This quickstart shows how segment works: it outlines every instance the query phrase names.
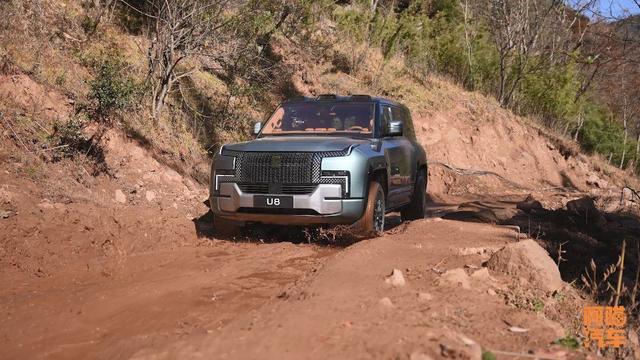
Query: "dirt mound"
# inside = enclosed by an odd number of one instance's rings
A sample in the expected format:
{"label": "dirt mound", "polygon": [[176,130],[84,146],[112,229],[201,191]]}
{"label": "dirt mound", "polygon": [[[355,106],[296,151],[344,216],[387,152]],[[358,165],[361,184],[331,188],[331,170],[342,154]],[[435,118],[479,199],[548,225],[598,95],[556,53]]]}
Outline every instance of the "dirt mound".
{"label": "dirt mound", "polygon": [[550,292],[562,289],[565,285],[561,278],[558,268],[545,250],[537,244],[534,240],[530,239],[507,245],[501,250],[492,255],[487,263],[487,267],[492,270],[525,279],[530,284]]}

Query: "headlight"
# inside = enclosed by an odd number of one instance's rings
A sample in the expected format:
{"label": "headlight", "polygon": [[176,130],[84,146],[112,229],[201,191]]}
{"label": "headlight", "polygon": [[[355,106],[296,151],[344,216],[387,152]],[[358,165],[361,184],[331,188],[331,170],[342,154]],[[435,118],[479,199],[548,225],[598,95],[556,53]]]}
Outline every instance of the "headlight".
{"label": "headlight", "polygon": [[236,161],[236,157],[227,155],[228,151],[224,151],[224,147],[221,147],[220,153],[215,157],[212,172],[212,180],[214,183],[214,191],[218,191],[219,189],[220,182],[235,177]]}
{"label": "headlight", "polygon": [[350,172],[343,170],[321,170],[321,182],[325,184],[340,184],[342,187],[342,191],[344,196],[348,196],[350,187]]}

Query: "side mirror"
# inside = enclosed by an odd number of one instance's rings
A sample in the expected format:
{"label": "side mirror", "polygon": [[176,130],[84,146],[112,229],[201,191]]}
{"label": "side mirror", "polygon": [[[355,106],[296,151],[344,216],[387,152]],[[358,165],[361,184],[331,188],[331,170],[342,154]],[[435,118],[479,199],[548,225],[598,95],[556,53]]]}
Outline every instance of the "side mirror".
{"label": "side mirror", "polygon": [[262,128],[262,123],[260,122],[256,122],[254,125],[253,129],[253,133],[254,135],[258,135],[260,132]]}
{"label": "side mirror", "polygon": [[401,121],[391,121],[388,126],[387,133],[390,136],[401,136],[403,133],[403,125]]}

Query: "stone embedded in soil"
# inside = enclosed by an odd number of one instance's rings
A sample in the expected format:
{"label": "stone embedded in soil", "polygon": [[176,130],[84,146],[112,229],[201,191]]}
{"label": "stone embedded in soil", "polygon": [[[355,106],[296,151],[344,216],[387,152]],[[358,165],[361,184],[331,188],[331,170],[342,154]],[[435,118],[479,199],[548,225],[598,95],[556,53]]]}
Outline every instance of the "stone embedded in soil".
{"label": "stone embedded in soil", "polygon": [[466,272],[461,268],[457,268],[455,269],[449,270],[442,274],[438,280],[439,285],[452,285],[461,287],[465,289],[471,289],[470,283],[470,279]]}
{"label": "stone embedded in soil", "polygon": [[127,202],[127,199],[125,194],[119,189],[115,190],[115,199],[118,203],[122,203],[123,204]]}
{"label": "stone embedded in soil", "polygon": [[549,257],[548,253],[533,240],[529,239],[519,242],[510,244],[494,254],[487,263],[487,267],[494,271],[525,279],[525,281],[546,291],[556,291],[561,289],[564,285],[557,266],[553,260]]}
{"label": "stone embedded in soil", "polygon": [[483,269],[476,270],[471,276],[472,279],[475,280],[485,283],[493,282],[494,280],[489,273],[488,269],[486,268],[481,268]]}
{"label": "stone embedded in soil", "polygon": [[394,306],[393,302],[387,297],[385,297],[381,299],[380,298],[379,303],[380,305],[385,308],[393,308]]}
{"label": "stone embedded in soil", "polygon": [[433,298],[433,296],[429,293],[424,292],[420,292],[419,294],[418,292],[418,300],[422,302],[426,302],[432,300]]}
{"label": "stone embedded in soil", "polygon": [[399,287],[403,286],[407,283],[406,282],[401,270],[397,269],[393,269],[392,273],[385,280],[386,283],[391,285],[395,287]]}
{"label": "stone embedded in soil", "polygon": [[154,191],[148,190],[150,191],[146,191],[145,196],[146,200],[149,202],[153,201],[156,197],[156,193]]}
{"label": "stone embedded in soil", "polygon": [[606,188],[608,186],[608,182],[607,181],[602,179],[595,174],[593,173],[587,178],[586,183],[588,185],[595,186],[602,189],[602,188]]}
{"label": "stone embedded in soil", "polygon": [[489,295],[493,296],[497,295],[496,291],[492,289],[488,289],[487,292]]}

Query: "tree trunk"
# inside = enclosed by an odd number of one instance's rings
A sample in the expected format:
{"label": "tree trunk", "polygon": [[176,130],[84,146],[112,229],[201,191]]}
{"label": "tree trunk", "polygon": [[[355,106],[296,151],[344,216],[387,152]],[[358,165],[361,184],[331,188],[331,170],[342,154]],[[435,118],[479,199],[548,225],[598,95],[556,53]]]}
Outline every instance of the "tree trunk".
{"label": "tree trunk", "polygon": [[578,127],[575,132],[573,139],[575,141],[579,140],[578,139],[579,134],[584,123],[584,119],[582,114],[580,114],[579,119]]}
{"label": "tree trunk", "polygon": [[628,134],[627,119],[628,118],[627,113],[628,105],[626,95],[624,99],[623,112],[623,127],[624,131],[623,146],[623,150],[620,164],[619,168],[622,169],[624,165],[624,162],[626,154],[626,146]]}
{"label": "tree trunk", "polygon": [[640,134],[638,134],[637,142],[636,146],[635,161],[636,170],[640,170],[640,158],[639,160],[640,154]]}

